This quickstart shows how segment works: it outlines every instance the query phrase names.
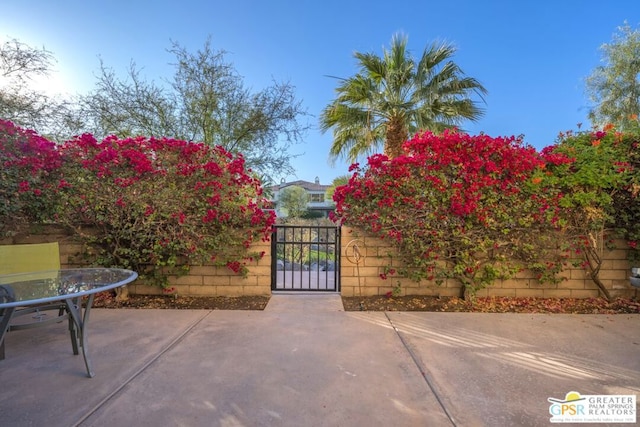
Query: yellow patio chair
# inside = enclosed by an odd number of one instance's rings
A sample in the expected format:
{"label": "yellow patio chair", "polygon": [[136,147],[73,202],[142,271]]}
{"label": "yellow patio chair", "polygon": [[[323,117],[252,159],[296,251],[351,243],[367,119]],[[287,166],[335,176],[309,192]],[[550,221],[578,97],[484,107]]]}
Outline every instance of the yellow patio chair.
{"label": "yellow patio chair", "polygon": [[[58,242],[50,243],[7,245],[0,245],[0,276],[8,274],[46,271],[53,270],[52,275],[57,277],[57,270],[61,267]],[[8,331],[24,329],[54,322],[58,323],[68,318],[64,304],[50,304],[15,310],[12,322],[7,327]],[[30,313],[35,313],[32,317],[36,321],[18,322],[18,317]],[[41,311],[58,310],[58,316],[47,317],[46,313]],[[0,345],[0,360],[4,359],[4,340]],[[40,272],[37,277],[43,277]]]}
{"label": "yellow patio chair", "polygon": [[35,271],[56,270],[60,270],[60,264],[59,245],[57,241],[52,243],[30,244],[6,245],[0,245],[0,275]]}

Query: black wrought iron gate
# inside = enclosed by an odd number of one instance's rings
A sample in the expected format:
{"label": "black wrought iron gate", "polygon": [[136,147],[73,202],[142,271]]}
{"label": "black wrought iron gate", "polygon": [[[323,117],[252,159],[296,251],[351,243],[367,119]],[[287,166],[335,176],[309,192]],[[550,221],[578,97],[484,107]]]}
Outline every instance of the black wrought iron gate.
{"label": "black wrought iron gate", "polygon": [[272,291],[307,291],[340,292],[340,227],[332,226],[318,226],[276,225],[272,237],[272,274],[271,287]]}

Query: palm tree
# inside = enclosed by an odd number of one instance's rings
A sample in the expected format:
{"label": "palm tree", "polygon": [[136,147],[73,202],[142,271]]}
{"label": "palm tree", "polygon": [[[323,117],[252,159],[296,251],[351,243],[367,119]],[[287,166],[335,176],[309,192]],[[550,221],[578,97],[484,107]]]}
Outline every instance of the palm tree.
{"label": "palm tree", "polygon": [[402,144],[413,134],[419,130],[428,130],[439,132],[449,127],[458,125],[465,119],[476,121],[483,115],[483,111],[469,97],[473,92],[482,97],[487,91],[476,79],[466,77],[460,68],[451,59],[456,49],[448,43],[435,43],[425,50],[417,63],[407,51],[407,37],[396,34],[392,38],[390,51],[383,48],[383,57],[368,53],[355,52],[354,56],[359,62],[360,72],[348,79],[341,78],[336,91],[338,96],[321,112],[320,127],[323,132],[333,129],[334,141],[330,151],[332,161],[341,156],[353,162],[361,155],[372,153],[379,145],[384,145],[384,152],[391,158],[402,154]]}

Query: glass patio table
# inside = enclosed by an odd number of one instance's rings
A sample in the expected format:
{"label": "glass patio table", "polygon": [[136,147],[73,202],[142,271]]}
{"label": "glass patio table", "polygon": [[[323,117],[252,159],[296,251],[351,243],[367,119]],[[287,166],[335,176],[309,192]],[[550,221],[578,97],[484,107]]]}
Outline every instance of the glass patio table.
{"label": "glass patio table", "polygon": [[[0,275],[0,360],[4,359],[4,339],[7,332],[12,330],[25,329],[54,322],[59,323],[68,318],[69,327],[74,355],[78,355],[81,348],[88,376],[93,378],[94,374],[88,354],[87,343],[87,325],[92,304],[96,293],[124,286],[137,278],[138,274],[131,270],[107,268],[78,268]],[[34,313],[29,322],[15,322],[22,314]],[[48,317],[42,313],[47,310],[58,310],[58,316]]]}

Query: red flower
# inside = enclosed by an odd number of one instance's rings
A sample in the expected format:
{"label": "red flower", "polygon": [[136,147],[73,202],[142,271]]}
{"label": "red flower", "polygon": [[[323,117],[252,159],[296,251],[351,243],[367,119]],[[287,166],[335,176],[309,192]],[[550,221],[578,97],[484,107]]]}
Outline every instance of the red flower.
{"label": "red flower", "polygon": [[25,181],[23,181],[19,183],[19,192],[24,193],[24,192],[28,192],[30,190],[30,186],[29,182]]}

